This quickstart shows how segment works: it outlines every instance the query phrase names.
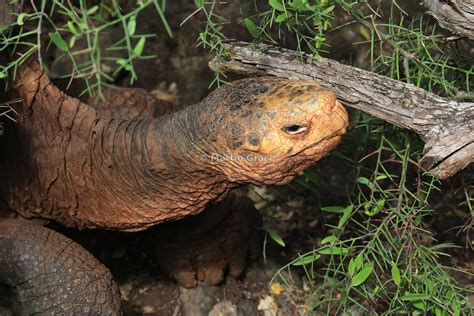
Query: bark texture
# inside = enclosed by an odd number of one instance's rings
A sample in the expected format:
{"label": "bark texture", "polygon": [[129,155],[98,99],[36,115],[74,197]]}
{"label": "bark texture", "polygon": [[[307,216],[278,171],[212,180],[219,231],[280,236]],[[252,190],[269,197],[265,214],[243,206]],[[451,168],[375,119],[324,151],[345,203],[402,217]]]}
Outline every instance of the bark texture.
{"label": "bark texture", "polygon": [[109,271],[89,253],[80,246],[62,235],[41,226],[30,223],[24,220],[10,219],[0,219],[0,281],[14,288],[14,310],[21,315],[119,315],[120,303],[120,295]]}
{"label": "bark texture", "polygon": [[210,65],[213,69],[218,64],[221,69],[238,73],[263,75],[270,74],[280,77],[296,79],[314,79],[323,86],[331,89],[336,92],[339,98],[345,105],[359,109],[395,125],[411,130],[420,135],[425,142],[424,156],[419,163],[420,167],[442,179],[449,177],[465,167],[474,160],[474,102],[460,102],[443,98],[409,84],[388,78],[374,73],[338,63],[334,60],[323,58],[319,61],[307,55],[300,56],[297,52],[267,45],[261,44],[254,49],[246,43],[235,43],[227,45],[230,53],[227,58],[218,60],[214,59]]}
{"label": "bark texture", "polygon": [[451,0],[447,1],[439,0],[423,0],[422,4],[428,9],[428,13],[435,17],[438,22],[443,28],[447,29],[455,34],[474,40],[474,0]]}

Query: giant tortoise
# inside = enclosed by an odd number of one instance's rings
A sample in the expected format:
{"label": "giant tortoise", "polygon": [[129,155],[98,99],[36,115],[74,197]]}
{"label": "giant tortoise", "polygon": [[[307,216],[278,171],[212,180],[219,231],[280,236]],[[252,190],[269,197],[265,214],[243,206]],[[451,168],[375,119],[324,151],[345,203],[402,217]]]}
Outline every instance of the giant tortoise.
{"label": "giant tortoise", "polygon": [[96,101],[95,108],[65,94],[53,84],[35,60],[31,58],[18,69],[10,96],[22,99],[15,107],[20,116],[17,124],[0,139],[0,207],[17,213],[17,218],[0,219],[0,281],[16,288],[15,304],[21,314],[117,314],[121,308],[118,291],[109,271],[82,247],[58,233],[25,219],[43,218],[81,229],[97,228],[132,232],[146,229],[158,224],[198,214],[211,202],[222,200],[234,188],[243,184],[278,185],[288,183],[297,174],[330,152],[339,142],[348,124],[348,116],[334,94],[311,81],[263,77],[242,79],[216,89],[199,103],[175,112],[171,107],[161,110],[151,95],[139,89],[123,89],[109,94],[104,106]]}

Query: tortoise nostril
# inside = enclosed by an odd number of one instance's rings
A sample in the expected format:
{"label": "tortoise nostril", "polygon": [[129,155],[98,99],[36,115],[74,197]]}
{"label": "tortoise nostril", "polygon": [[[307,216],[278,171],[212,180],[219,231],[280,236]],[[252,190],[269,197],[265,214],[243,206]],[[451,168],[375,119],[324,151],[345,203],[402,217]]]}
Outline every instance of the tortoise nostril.
{"label": "tortoise nostril", "polygon": [[306,127],[298,124],[293,124],[285,126],[281,129],[285,132],[292,135],[301,133],[305,131],[306,131]]}

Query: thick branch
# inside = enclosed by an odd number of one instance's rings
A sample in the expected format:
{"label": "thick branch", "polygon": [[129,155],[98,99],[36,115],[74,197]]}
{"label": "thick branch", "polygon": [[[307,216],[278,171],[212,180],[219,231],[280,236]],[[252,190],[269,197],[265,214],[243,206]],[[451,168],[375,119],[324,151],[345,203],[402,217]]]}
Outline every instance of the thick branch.
{"label": "thick branch", "polygon": [[289,50],[262,44],[253,49],[246,43],[236,43],[227,45],[230,52],[228,59],[214,59],[209,66],[214,69],[218,64],[222,70],[248,74],[269,74],[281,77],[300,79],[313,79],[317,81],[323,86],[334,90],[345,105],[359,109],[379,118],[403,128],[409,129],[420,135],[425,142],[425,154],[420,163],[421,168],[431,172],[440,178],[447,178],[474,161],[474,102],[460,102],[443,98],[417,87],[367,71],[341,64],[333,60],[323,58],[319,61],[312,57]]}
{"label": "thick branch", "polygon": [[435,17],[438,22],[443,28],[447,29],[456,34],[467,37],[474,41],[474,0],[453,0],[449,1],[431,0],[423,0],[423,5],[429,10],[428,13]]}

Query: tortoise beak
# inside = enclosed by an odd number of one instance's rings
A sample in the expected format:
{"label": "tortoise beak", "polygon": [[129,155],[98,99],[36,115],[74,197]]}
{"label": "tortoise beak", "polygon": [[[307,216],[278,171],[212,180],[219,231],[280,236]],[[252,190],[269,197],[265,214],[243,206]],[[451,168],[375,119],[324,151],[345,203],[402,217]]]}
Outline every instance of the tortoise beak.
{"label": "tortoise beak", "polygon": [[[323,111],[326,117],[325,120],[326,120],[323,131],[328,132],[325,136],[323,132],[317,134],[316,140],[309,145],[302,150],[307,152],[307,151],[318,146],[322,147],[318,153],[327,152],[331,151],[340,141],[342,136],[346,131],[349,122],[349,118],[347,113],[345,109],[339,101],[335,100],[329,107],[323,108]],[[312,124],[318,127],[319,119],[318,114],[314,116]]]}

